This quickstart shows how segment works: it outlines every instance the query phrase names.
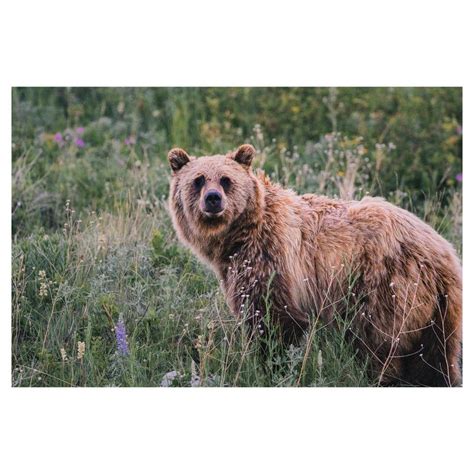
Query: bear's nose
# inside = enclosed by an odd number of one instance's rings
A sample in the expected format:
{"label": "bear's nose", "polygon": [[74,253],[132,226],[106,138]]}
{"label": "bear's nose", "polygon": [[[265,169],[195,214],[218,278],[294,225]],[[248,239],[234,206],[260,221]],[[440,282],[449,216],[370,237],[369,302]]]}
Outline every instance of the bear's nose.
{"label": "bear's nose", "polygon": [[207,192],[204,198],[205,204],[205,211],[212,213],[218,213],[222,211],[222,196],[218,191],[212,190]]}

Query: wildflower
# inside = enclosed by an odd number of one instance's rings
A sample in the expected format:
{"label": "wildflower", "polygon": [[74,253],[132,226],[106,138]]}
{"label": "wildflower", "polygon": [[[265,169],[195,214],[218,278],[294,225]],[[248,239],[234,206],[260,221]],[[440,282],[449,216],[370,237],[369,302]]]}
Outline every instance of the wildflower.
{"label": "wildflower", "polygon": [[68,359],[66,351],[63,346],[62,348],[61,346],[60,351],[61,357],[63,362],[67,361]]}
{"label": "wildflower", "polygon": [[124,322],[121,316],[118,322],[115,327],[115,333],[117,345],[118,353],[121,355],[125,356],[129,354],[129,350],[128,347],[126,330]]}
{"label": "wildflower", "polygon": [[462,177],[463,179],[462,173],[458,173],[460,174],[457,174],[455,178],[457,182],[462,182]]}
{"label": "wildflower", "polygon": [[39,292],[39,297],[42,298],[47,297],[48,293],[49,284],[46,277],[46,273],[43,269],[38,272],[39,281],[40,285]]}
{"label": "wildflower", "polygon": [[212,320],[208,322],[207,327],[210,330],[214,329],[215,325],[214,320],[213,322]]}
{"label": "wildflower", "polygon": [[132,135],[124,139],[125,146],[126,145],[134,145],[136,142],[136,138]]}
{"label": "wildflower", "polygon": [[200,349],[202,348],[204,344],[203,343],[203,337],[202,335],[198,335],[197,339],[195,341],[195,347],[196,349]]}
{"label": "wildflower", "polygon": [[77,360],[82,361],[83,357],[85,353],[85,342],[81,341],[78,341],[77,346]]}
{"label": "wildflower", "polygon": [[83,135],[84,131],[84,127],[77,127],[76,129],[76,133],[79,135]]}
{"label": "wildflower", "polygon": [[320,349],[318,352],[317,359],[317,363],[319,371],[321,371],[323,363],[322,352]]}
{"label": "wildflower", "polygon": [[79,137],[77,137],[74,142],[77,147],[79,148],[83,148],[85,147],[85,143],[83,139]]}
{"label": "wildflower", "polygon": [[59,132],[57,132],[54,136],[54,141],[59,144],[63,144],[64,141],[63,138],[62,134]]}

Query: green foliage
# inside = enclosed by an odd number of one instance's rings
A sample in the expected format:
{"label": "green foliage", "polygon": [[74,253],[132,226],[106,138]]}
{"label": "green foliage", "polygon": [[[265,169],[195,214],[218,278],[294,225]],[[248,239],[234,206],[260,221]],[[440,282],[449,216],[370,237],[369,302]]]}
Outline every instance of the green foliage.
{"label": "green foliage", "polygon": [[[375,193],[414,212],[432,224],[461,251],[461,192],[456,176],[461,170],[461,89],[451,88],[430,89],[404,88],[256,88],[78,89],[19,88],[13,90],[12,283],[12,384],[16,386],[325,386],[374,385],[365,364],[340,332],[314,325],[300,345],[283,347],[276,334],[268,333],[265,355],[240,322],[229,313],[214,275],[177,241],[165,204],[170,177],[165,155],[171,146],[180,145],[194,154],[225,152],[246,141],[258,147],[257,163],[275,180],[300,192],[314,192],[352,199]],[[129,352],[126,356],[118,352],[115,329],[120,318],[125,323]]]}

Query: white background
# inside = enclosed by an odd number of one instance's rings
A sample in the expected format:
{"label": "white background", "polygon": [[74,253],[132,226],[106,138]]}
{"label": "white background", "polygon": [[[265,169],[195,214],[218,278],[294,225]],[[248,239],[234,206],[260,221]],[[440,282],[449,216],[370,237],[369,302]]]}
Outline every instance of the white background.
{"label": "white background", "polygon": [[[472,437],[473,424],[472,329],[472,257],[473,149],[472,16],[465,1],[326,1],[174,1],[158,7],[159,1],[4,1],[0,2],[0,89],[1,237],[1,418],[0,462],[3,472],[66,473],[103,472],[302,472],[306,471],[380,473],[468,472],[473,466]],[[12,389],[10,380],[11,120],[11,86],[157,86],[190,85],[255,86],[464,86],[463,142],[464,146],[464,389]]]}

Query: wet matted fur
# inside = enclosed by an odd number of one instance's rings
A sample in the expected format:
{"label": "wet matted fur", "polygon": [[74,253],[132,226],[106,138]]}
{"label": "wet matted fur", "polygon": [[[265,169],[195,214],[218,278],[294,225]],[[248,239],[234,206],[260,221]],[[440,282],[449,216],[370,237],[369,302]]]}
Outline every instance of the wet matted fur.
{"label": "wet matted fur", "polygon": [[[460,263],[452,246],[429,226],[414,215],[379,198],[366,197],[360,201],[347,201],[310,194],[300,195],[271,182],[261,173],[254,174],[250,166],[256,150],[250,145],[242,145],[237,151],[223,155],[191,157],[182,149],[172,149],[168,156],[172,171],[169,205],[174,226],[180,239],[216,272],[230,308],[238,316],[245,317],[253,327],[263,331],[262,317],[269,309],[272,321],[280,327],[286,340],[295,340],[307,329],[310,322],[316,319],[327,325],[335,324],[335,314],[349,319],[348,336],[361,350],[370,355],[371,365],[382,383],[401,382],[426,386],[460,385],[462,287]],[[220,212],[207,212],[207,196],[217,193]]]}

